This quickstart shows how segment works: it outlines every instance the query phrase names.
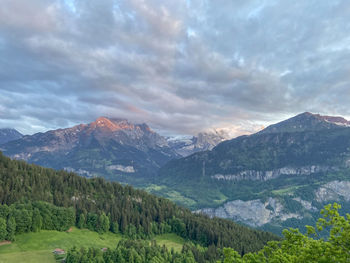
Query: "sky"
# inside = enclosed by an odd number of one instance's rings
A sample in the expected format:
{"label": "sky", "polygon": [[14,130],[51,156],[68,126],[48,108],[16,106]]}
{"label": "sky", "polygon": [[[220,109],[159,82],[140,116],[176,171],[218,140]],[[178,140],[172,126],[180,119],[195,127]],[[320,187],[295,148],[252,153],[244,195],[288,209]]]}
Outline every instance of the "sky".
{"label": "sky", "polygon": [[128,119],[136,123],[146,123],[155,130],[167,135],[194,134],[200,131],[215,129],[226,129],[234,136],[254,132],[267,125],[306,111],[330,115],[350,116],[350,1],[281,0],[124,0],[0,0],[0,127],[11,127],[28,134],[90,122],[100,116]]}

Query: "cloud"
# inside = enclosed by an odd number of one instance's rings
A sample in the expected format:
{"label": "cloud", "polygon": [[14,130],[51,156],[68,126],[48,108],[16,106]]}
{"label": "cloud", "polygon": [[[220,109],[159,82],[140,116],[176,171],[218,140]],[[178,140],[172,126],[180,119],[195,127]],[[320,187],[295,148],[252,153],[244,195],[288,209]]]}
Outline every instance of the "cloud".
{"label": "cloud", "polygon": [[350,80],[350,38],[346,35],[350,27],[350,9],[346,1],[287,1],[265,0],[233,1],[183,0],[175,1],[153,0],[36,0],[30,1],[4,0],[0,7],[0,126],[12,126],[25,133],[31,133],[90,121],[101,115],[105,116],[127,118],[135,122],[146,122],[152,127],[166,134],[191,134],[204,130],[215,128],[229,129],[235,135],[257,131],[260,127],[304,111],[350,116],[350,111],[347,106]]}

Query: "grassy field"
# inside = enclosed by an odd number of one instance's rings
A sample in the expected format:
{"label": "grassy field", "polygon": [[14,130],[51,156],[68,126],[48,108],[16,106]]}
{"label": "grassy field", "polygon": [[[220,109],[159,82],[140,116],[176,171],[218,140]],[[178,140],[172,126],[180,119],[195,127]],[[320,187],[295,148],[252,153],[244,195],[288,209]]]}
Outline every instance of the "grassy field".
{"label": "grassy field", "polygon": [[[37,233],[29,233],[18,235],[16,237],[16,241],[11,244],[8,244],[0,246],[0,263],[18,263],[22,262],[31,263],[54,263],[55,261],[52,251],[56,248],[60,248],[66,250],[74,246],[79,247],[89,247],[104,248],[102,247],[114,248],[122,237],[123,236],[111,233],[100,234],[84,229],[73,228],[71,232],[47,231],[43,230]],[[169,248],[173,248],[177,251],[181,251],[184,240],[180,237],[174,234],[165,234],[154,237],[158,244],[165,245]]]}
{"label": "grassy field", "polygon": [[174,248],[174,251],[177,252],[181,252],[183,244],[184,244],[184,239],[176,235],[177,234],[169,233],[171,234],[167,234],[159,235],[154,238],[157,242],[157,244],[162,246],[165,245],[168,249]]}
{"label": "grassy field", "polygon": [[112,233],[100,234],[85,229],[81,230],[74,227],[71,232],[46,231],[44,230],[38,233],[29,233],[18,235],[17,234],[15,243],[0,246],[0,263],[23,262],[55,262],[54,257],[52,252],[55,248],[68,249],[74,246],[81,247],[107,247],[112,248],[116,246],[117,242],[121,239],[121,235],[117,235]]}

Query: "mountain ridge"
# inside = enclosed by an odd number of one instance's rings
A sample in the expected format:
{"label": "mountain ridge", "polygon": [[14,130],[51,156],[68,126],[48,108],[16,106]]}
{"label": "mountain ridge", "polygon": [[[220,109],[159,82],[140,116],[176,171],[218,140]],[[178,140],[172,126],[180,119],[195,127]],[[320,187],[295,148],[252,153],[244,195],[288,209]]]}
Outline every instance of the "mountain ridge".
{"label": "mountain ridge", "polygon": [[319,114],[315,114],[308,112],[304,112],[288,119],[269,126],[262,130],[257,133],[260,134],[264,133],[287,132],[291,132],[313,130],[318,130],[335,128],[340,127],[350,127],[350,122],[344,118],[339,116],[324,116]]}
{"label": "mountain ridge", "polygon": [[[12,158],[19,159],[56,169],[63,169],[74,172],[86,177],[101,176],[110,179],[133,184],[137,181],[148,180],[157,173],[158,169],[171,159],[180,158],[179,141],[171,141],[151,129],[146,123],[136,124],[130,122],[126,119],[118,118],[108,118],[103,116],[90,123],[76,125],[72,127],[47,131],[25,136],[19,140],[3,144],[1,148],[5,154]],[[184,143],[187,148],[184,152],[188,155],[208,147],[212,147],[223,138],[216,140],[215,134],[199,134],[200,137],[192,136],[190,144]]]}
{"label": "mountain ridge", "polygon": [[145,174],[149,177],[156,172],[154,171],[169,160],[178,156],[168,145],[166,139],[150,129],[147,124],[133,124],[124,119],[109,119],[105,117],[100,117],[93,122],[86,124],[80,124],[69,128],[53,130],[42,133],[37,133],[33,135],[28,135],[19,140],[6,143],[2,145],[3,153],[13,158],[24,160],[51,168],[64,169],[77,172],[85,176],[100,176],[105,172],[109,175],[111,180],[116,180],[114,173],[118,178],[131,173],[136,175]]}
{"label": "mountain ridge", "polygon": [[15,129],[11,128],[1,128],[0,131],[0,145],[3,144],[7,143],[7,142],[19,139],[23,137],[23,134],[22,134]]}
{"label": "mountain ridge", "polygon": [[[176,191],[180,195],[187,198],[185,202],[178,197],[177,202],[188,206],[195,210],[201,211],[211,216],[220,216],[233,219],[252,226],[265,228],[276,232],[285,227],[297,227],[313,223],[318,214],[312,207],[319,211],[326,201],[339,201],[345,207],[350,206],[346,193],[350,180],[350,129],[346,120],[338,117],[324,116],[308,113],[303,113],[284,121],[274,124],[259,132],[251,135],[246,135],[222,142],[210,151],[196,153],[186,157],[170,161],[160,169],[157,183],[163,187],[159,190],[153,187],[153,192],[167,196],[171,196],[171,191]],[[259,216],[255,215],[252,211],[256,211]],[[340,189],[341,184],[346,185]],[[265,221],[258,219],[263,217]]]}

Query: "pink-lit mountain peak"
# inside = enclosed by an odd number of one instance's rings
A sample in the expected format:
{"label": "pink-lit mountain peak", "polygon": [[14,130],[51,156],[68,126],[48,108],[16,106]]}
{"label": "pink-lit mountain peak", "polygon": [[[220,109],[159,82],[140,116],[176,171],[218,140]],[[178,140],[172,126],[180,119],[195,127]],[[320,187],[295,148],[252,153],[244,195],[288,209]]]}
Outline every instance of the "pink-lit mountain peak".
{"label": "pink-lit mountain peak", "polygon": [[131,123],[124,119],[110,119],[106,117],[99,117],[93,122],[88,125],[89,129],[92,130],[97,129],[113,131],[124,130],[131,130],[135,129],[135,125]]}

